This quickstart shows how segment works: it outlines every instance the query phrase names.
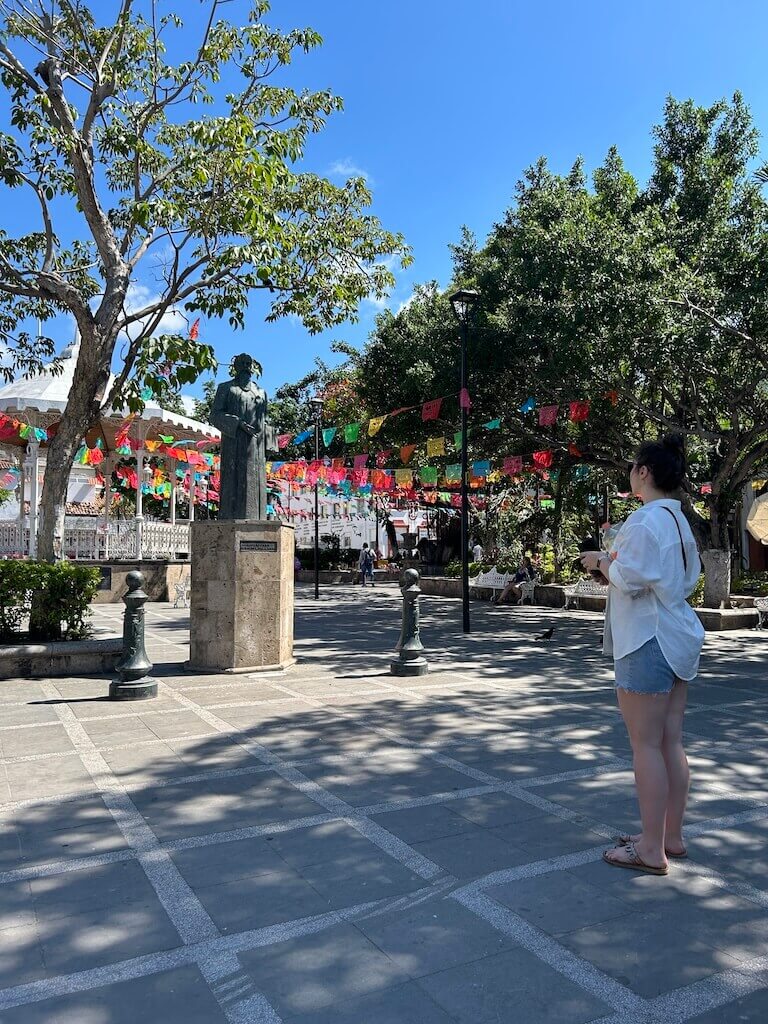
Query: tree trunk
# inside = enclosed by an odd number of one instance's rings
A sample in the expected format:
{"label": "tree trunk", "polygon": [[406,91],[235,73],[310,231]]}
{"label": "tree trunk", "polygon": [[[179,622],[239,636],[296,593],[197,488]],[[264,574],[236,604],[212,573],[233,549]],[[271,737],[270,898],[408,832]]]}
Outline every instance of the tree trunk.
{"label": "tree trunk", "polygon": [[703,605],[708,608],[730,608],[731,560],[731,554],[729,549],[709,547],[701,551],[701,559],[705,576],[705,583]]}
{"label": "tree trunk", "polygon": [[399,558],[399,550],[396,531],[394,525],[388,517],[384,524],[387,537],[395,558]]}
{"label": "tree trunk", "polygon": [[81,348],[70,393],[56,433],[49,444],[40,503],[37,558],[41,561],[55,561],[61,559],[63,551],[64,523],[69,476],[78,449],[94,418],[98,396],[105,383],[105,377],[99,354],[99,347],[93,339],[87,339],[81,334]]}
{"label": "tree trunk", "polygon": [[554,488],[554,505],[552,531],[554,567],[554,577],[557,581],[560,577],[560,571],[565,560],[565,552],[566,546],[563,535],[563,508],[564,492],[570,473],[570,467],[565,465],[561,468],[556,480]]}

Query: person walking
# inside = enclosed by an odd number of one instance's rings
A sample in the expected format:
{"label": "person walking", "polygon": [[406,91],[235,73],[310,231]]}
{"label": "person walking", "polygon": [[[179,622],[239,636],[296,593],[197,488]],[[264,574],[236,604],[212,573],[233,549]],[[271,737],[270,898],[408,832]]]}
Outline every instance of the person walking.
{"label": "person walking", "polygon": [[369,578],[371,586],[375,585],[373,572],[374,564],[374,559],[373,552],[365,542],[360,552],[359,561],[360,585],[365,586],[366,578]]}
{"label": "person walking", "polygon": [[590,573],[599,570],[609,586],[603,652],[613,655],[618,702],[630,741],[642,830],[639,835],[618,835],[615,847],[602,854],[609,865],[660,875],[668,874],[668,859],[687,856],[682,829],[689,788],[689,768],[683,745],[683,721],[688,685],[696,676],[705,631],[687,599],[697,583],[701,569],[696,543],[679,501],[672,496],[680,487],[687,469],[683,440],[679,435],[669,435],[659,442],[643,442],[630,469],[631,490],[644,504],[630,515],[616,535],[611,555],[589,551],[582,554],[581,563]]}
{"label": "person walking", "polygon": [[479,539],[476,538],[474,544],[472,548],[472,558],[475,563],[479,563],[482,562],[484,555],[484,550],[481,544]]}

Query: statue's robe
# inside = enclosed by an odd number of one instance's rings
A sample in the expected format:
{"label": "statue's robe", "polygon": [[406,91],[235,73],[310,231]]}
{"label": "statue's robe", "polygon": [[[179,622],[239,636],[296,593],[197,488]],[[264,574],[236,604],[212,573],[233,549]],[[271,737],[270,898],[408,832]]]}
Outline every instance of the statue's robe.
{"label": "statue's robe", "polygon": [[[212,409],[211,421],[221,432],[220,500],[218,518],[222,520],[265,520],[267,500],[266,460],[267,451],[276,451],[275,431],[267,421],[267,393],[252,381],[243,387],[234,379],[218,386]],[[243,422],[257,431],[254,437],[240,427]]]}

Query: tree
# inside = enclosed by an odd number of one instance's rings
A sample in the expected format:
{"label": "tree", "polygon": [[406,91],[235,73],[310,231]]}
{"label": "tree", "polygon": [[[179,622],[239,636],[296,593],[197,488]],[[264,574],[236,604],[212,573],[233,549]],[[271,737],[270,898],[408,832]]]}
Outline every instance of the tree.
{"label": "tree", "polygon": [[203,423],[210,424],[213,404],[217,387],[216,379],[208,379],[203,384],[203,399],[195,399],[193,409],[193,418]]}
{"label": "tree", "polygon": [[[765,471],[768,449],[768,204],[750,167],[759,143],[748,109],[739,95],[706,108],[669,99],[656,135],[654,170],[643,189],[612,149],[588,185],[580,160],[567,175],[554,175],[541,159],[524,174],[514,201],[479,249],[467,232],[453,249],[455,285],[476,286],[482,295],[468,353],[473,423],[502,416],[503,429],[470,438],[470,456],[499,456],[549,447],[555,454],[555,466],[566,472],[577,461],[625,476],[626,464],[641,440],[672,429],[684,433],[692,462],[683,503],[698,539],[706,572],[705,605],[716,606],[729,599],[732,524],[746,480]],[[431,287],[419,290],[399,314],[383,313],[359,361],[360,378],[385,394],[382,411],[456,391],[457,333],[444,293]],[[554,427],[540,428],[536,414],[521,414],[520,405],[530,395],[542,404],[563,404],[580,397],[592,399],[589,420],[577,426],[561,416]],[[420,425],[407,423],[413,441]],[[393,432],[407,425],[398,417]],[[697,485],[712,484],[701,494]],[[570,454],[570,442],[581,454]]]}
{"label": "tree", "polygon": [[[140,409],[142,388],[163,378],[174,391],[216,365],[212,348],[189,336],[155,334],[165,314],[180,307],[242,327],[249,296],[260,290],[268,302],[267,321],[294,312],[312,332],[353,316],[362,297],[384,294],[393,277],[381,258],[394,253],[405,263],[410,259],[401,237],[387,232],[365,209],[372,200],[363,179],[352,179],[340,188],[316,175],[295,170],[310,135],[321,130],[327,116],[341,108],[341,100],[329,92],[298,92],[276,81],[296,51],[308,52],[322,40],[310,29],[281,32],[267,25],[268,0],[253,0],[244,28],[221,20],[225,0],[204,0],[208,18],[199,40],[190,40],[177,14],[160,15],[158,0],[107,0],[91,6],[77,0],[1,0],[0,5],[0,80],[8,95],[9,125],[0,135],[0,188],[26,191],[37,206],[40,227],[14,238],[0,232],[0,332],[14,354],[15,369],[35,367],[53,348],[18,327],[33,316],[46,320],[63,311],[74,316],[82,339],[75,381],[49,453],[40,509],[39,557],[54,558],[63,526],[67,476],[78,445],[103,408],[115,403]],[[131,290],[149,264],[157,277],[157,294],[138,308],[131,305]],[[118,337],[128,338],[113,387],[106,393],[111,364]],[[188,54],[174,63],[167,54]]]}

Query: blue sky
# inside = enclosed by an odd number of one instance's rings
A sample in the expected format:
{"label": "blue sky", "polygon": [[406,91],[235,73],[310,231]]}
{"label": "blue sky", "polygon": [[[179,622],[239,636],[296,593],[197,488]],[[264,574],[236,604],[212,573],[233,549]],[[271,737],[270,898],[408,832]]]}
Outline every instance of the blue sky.
{"label": "blue sky", "polygon": [[[436,279],[444,286],[450,277],[449,243],[457,239],[464,223],[482,240],[512,200],[515,183],[526,166],[544,154],[555,171],[566,171],[580,154],[589,171],[601,162],[609,146],[616,144],[629,169],[642,179],[648,174],[652,152],[651,126],[660,119],[666,94],[706,104],[741,89],[763,134],[768,132],[768,77],[765,73],[768,7],[763,0],[637,0],[620,4],[613,0],[542,0],[538,3],[503,0],[390,0],[385,3],[360,0],[274,0],[270,20],[284,28],[311,25],[324,36],[324,46],[308,56],[297,56],[289,76],[294,87],[331,88],[345,99],[345,112],[332,117],[323,133],[310,139],[306,166],[339,181],[344,172],[366,174],[374,194],[373,210],[388,229],[401,231],[414,250],[414,264],[400,273],[388,304],[395,311],[409,297],[415,283]],[[244,335],[214,321],[204,324],[203,339],[214,343],[224,368],[233,353],[248,349],[262,361],[268,391],[309,371],[315,356],[328,357],[331,340],[340,339],[361,345],[372,328],[377,306],[365,301],[358,324],[346,324],[313,338],[294,320],[267,326],[255,302]],[[229,20],[240,21],[247,4],[234,0],[225,10]],[[198,17],[191,0],[177,0],[175,10]]]}

